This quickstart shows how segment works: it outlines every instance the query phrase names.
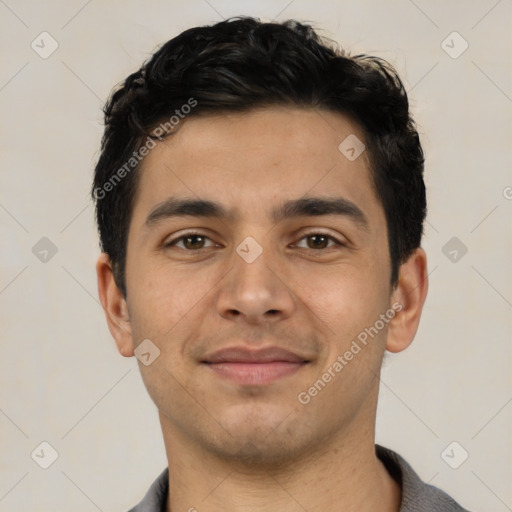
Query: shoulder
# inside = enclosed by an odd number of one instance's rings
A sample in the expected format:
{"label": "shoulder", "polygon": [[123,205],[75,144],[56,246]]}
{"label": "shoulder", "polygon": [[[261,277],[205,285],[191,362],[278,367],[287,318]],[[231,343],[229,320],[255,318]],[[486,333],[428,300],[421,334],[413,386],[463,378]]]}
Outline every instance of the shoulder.
{"label": "shoulder", "polygon": [[400,512],[469,512],[459,504],[445,492],[438,488],[423,482],[406,460],[397,453],[380,445],[376,445],[376,454],[383,463],[390,474],[402,486],[402,499],[400,508]]}
{"label": "shoulder", "polygon": [[168,493],[169,471],[167,466],[152,484],[140,503],[127,512],[165,512]]}

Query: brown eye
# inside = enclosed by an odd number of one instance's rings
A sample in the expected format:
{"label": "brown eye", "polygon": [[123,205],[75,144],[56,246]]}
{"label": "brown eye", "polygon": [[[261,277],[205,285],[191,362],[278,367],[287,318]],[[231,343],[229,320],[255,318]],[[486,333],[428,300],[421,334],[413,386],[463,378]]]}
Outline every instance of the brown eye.
{"label": "brown eye", "polygon": [[[331,236],[323,233],[312,233],[304,236],[301,240],[306,240],[306,247],[302,247],[305,248],[315,250],[322,249],[326,249],[332,247],[336,245],[342,246],[343,244]],[[331,242],[331,245],[327,245]]]}
{"label": "brown eye", "polygon": [[[182,249],[189,251],[196,251],[208,247],[205,244],[207,240],[211,240],[208,237],[201,234],[190,233],[182,236],[173,240],[166,244],[165,243],[166,247],[172,246],[176,246]],[[210,246],[214,245],[213,242]]]}
{"label": "brown eye", "polygon": [[312,242],[308,244],[310,248],[314,249],[321,248],[326,248],[329,241],[329,237],[322,235],[311,235],[307,237],[306,237],[308,241]]}
{"label": "brown eye", "polygon": [[188,236],[183,238],[183,242],[185,247],[188,249],[197,249],[201,248],[204,244],[205,239],[206,238],[199,235],[191,235],[193,236]]}

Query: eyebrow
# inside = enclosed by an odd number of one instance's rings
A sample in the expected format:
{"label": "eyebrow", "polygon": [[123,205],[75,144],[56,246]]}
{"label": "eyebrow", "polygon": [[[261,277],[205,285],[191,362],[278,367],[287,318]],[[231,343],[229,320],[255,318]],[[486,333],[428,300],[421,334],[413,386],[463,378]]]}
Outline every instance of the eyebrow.
{"label": "eyebrow", "polygon": [[[349,218],[364,230],[369,231],[369,222],[366,216],[360,208],[350,200],[340,197],[307,197],[294,200],[288,200],[274,209],[271,214],[271,219],[276,223],[287,219],[305,216],[323,216],[332,215]],[[145,224],[148,228],[167,218],[188,216],[210,218],[217,218],[223,220],[233,219],[234,215],[230,212],[220,203],[214,201],[198,199],[190,199],[170,197],[156,206],[147,217]]]}

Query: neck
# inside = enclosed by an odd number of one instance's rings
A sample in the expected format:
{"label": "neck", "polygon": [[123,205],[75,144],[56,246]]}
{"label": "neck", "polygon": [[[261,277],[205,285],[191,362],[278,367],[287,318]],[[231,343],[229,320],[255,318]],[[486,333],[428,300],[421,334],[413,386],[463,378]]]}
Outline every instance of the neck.
{"label": "neck", "polygon": [[399,484],[392,478],[376,455],[374,441],[374,429],[353,428],[324,441],[307,455],[279,468],[258,468],[230,460],[222,460],[195,443],[173,427],[169,420],[160,416],[169,464],[169,497],[166,512],[186,511],[209,512],[238,512],[243,511],[262,512],[279,510],[285,512],[317,512],[336,509],[346,512],[368,512],[378,510],[382,512],[398,512],[400,507],[401,491]]}

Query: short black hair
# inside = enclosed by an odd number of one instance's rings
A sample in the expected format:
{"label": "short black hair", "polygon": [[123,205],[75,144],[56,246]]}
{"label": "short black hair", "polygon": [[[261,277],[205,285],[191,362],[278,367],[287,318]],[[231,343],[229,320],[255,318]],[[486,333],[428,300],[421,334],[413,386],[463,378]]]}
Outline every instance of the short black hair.
{"label": "short black hair", "polygon": [[[95,170],[92,196],[95,201],[101,249],[109,255],[117,285],[126,297],[125,270],[128,233],[144,146],[153,141],[155,126],[184,112],[189,116],[227,111],[242,112],[261,107],[280,105],[329,110],[347,115],[363,128],[373,184],[386,215],[391,266],[391,286],[397,285],[399,266],[420,246],[427,209],[423,176],[424,156],[415,124],[410,114],[406,91],[395,69],[383,59],[363,54],[351,56],[332,41],[320,37],[310,25],[293,20],[266,23],[252,17],[238,16],[212,25],[190,28],[166,43],[136,72],[127,77],[113,92],[104,108],[105,126],[100,155]],[[172,128],[173,122],[160,125]]]}

